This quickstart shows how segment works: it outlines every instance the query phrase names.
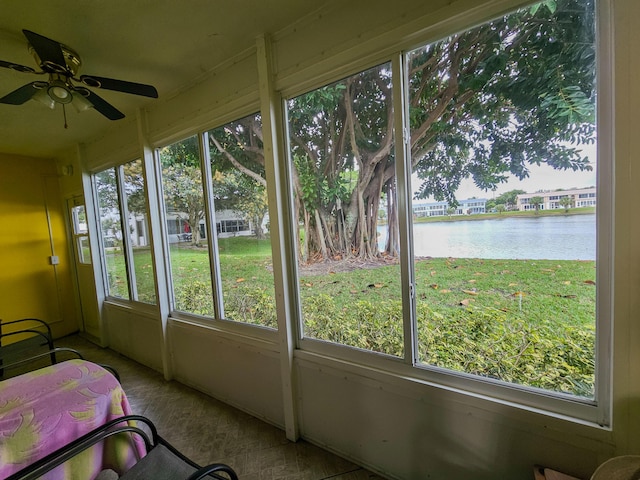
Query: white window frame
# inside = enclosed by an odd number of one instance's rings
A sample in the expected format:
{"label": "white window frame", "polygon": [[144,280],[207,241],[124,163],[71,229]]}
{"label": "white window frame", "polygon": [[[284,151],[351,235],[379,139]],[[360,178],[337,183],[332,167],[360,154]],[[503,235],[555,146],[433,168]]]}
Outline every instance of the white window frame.
{"label": "white window frame", "polygon": [[[402,50],[389,57],[379,56],[365,65],[351,66],[350,73],[340,71],[333,80],[325,78],[314,86],[306,85],[304,91],[287,92],[284,103],[296,96],[384,62],[392,61],[393,94],[396,147],[397,182],[400,228],[400,262],[402,275],[405,355],[404,359],[302,336],[303,331],[301,306],[297,307],[298,319],[298,358],[333,364],[337,361],[344,367],[366,370],[369,376],[388,379],[389,375],[418,384],[433,385],[449,390],[524,409],[609,429],[611,425],[612,380],[613,270],[613,127],[613,84],[611,76],[601,72],[612,72],[613,55],[609,54],[613,49],[610,0],[595,0],[596,15],[597,89],[597,172],[598,204],[596,223],[597,246],[596,301],[595,390],[593,399],[585,399],[571,395],[504,382],[418,363],[416,355],[417,349],[413,274],[413,249],[411,243],[411,223],[410,174],[404,165],[408,150],[407,144],[397,139],[404,139],[408,131],[405,94],[407,77],[404,71],[405,52],[437,40],[425,38],[402,46]],[[297,264],[295,270],[295,283],[299,285]]]}
{"label": "white window frame", "polygon": [[[138,300],[137,283],[135,269],[135,259],[132,265],[133,249],[128,231],[128,218],[129,212],[124,188],[123,171],[125,165],[139,160],[144,171],[144,158],[138,158],[94,171],[91,175],[91,182],[94,199],[96,221],[99,234],[98,239],[100,264],[103,280],[105,297],[109,302],[119,304],[134,304],[141,305],[144,310],[157,308],[157,290],[155,303],[142,302]],[[115,296],[110,294],[105,255],[105,247],[102,234],[99,197],[96,185],[96,175],[109,169],[114,169],[115,174],[118,208],[120,216],[120,226],[122,233],[123,250],[128,286],[128,298]],[[154,266],[154,284],[157,278],[155,262],[152,262]],[[145,175],[145,189],[148,190],[147,179]],[[147,203],[147,216],[151,214]],[[147,232],[150,237],[152,232]]]}

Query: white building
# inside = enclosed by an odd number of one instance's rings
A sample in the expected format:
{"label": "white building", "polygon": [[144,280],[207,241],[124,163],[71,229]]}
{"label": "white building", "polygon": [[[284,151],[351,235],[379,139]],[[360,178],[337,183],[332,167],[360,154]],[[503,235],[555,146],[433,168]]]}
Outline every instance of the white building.
{"label": "white building", "polygon": [[[449,214],[449,204],[445,201],[439,202],[413,202],[412,209],[414,216],[420,217],[444,216]],[[450,214],[455,215],[466,215],[484,213],[486,212],[486,199],[481,199],[474,198],[470,199],[460,200],[457,208]]]}
{"label": "white building", "polygon": [[[517,196],[517,210],[523,211],[536,209],[535,205],[530,201],[535,197],[539,197],[543,200],[539,205],[539,210],[562,209],[567,208],[590,207],[595,207],[597,202],[596,191],[595,186],[590,188],[550,191],[521,194]],[[570,201],[566,207],[563,198],[569,198]]]}

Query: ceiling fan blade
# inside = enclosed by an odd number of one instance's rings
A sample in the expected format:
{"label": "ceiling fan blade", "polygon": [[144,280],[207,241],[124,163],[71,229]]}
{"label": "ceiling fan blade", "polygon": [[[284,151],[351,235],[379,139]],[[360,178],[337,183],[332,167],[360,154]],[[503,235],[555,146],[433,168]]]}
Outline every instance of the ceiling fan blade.
{"label": "ceiling fan blade", "polygon": [[22,29],[24,34],[42,62],[43,70],[61,73],[67,72],[67,68],[61,44],[53,40],[31,31]]}
{"label": "ceiling fan blade", "polygon": [[125,81],[89,75],[83,75],[79,78],[84,84],[91,87],[100,88],[154,98],[158,98],[158,93],[155,87],[149,85]]}
{"label": "ceiling fan blade", "polygon": [[20,105],[31,99],[36,93],[42,89],[41,82],[33,82],[19,88],[8,94],[0,99],[0,103],[16,105]]}
{"label": "ceiling fan blade", "polygon": [[116,120],[121,119],[125,117],[125,115],[103,99],[93,92],[87,89],[83,90],[83,92],[86,93],[85,98],[92,104],[95,109],[106,117],[111,120]]}
{"label": "ceiling fan blade", "polygon": [[0,67],[8,68],[14,70],[25,73],[36,73],[35,69],[34,69],[30,67],[1,60],[0,61]]}

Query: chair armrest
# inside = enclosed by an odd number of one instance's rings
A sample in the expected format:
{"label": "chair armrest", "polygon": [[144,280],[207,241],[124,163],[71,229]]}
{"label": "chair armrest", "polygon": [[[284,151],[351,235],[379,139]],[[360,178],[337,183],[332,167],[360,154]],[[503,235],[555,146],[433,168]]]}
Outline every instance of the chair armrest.
{"label": "chair armrest", "polygon": [[[30,332],[39,334],[45,337],[48,341],[51,349],[52,347],[53,337],[50,325],[46,322],[40,319],[34,318],[24,318],[7,322],[0,322],[0,338],[13,334]],[[2,328],[8,325],[13,325],[23,323],[29,324],[27,326],[17,331],[5,333],[2,333]],[[44,328],[45,332],[40,329],[38,328]]]}
{"label": "chair armrest", "polygon": [[103,368],[109,371],[115,377],[118,382],[120,382],[120,377],[116,369],[113,367],[109,365],[103,364],[96,364]]}
{"label": "chair armrest", "polygon": [[[77,356],[77,358],[85,360],[81,353],[76,350],[70,348],[64,347],[57,347],[45,352],[27,357],[13,362],[0,364],[1,369],[4,370],[16,367],[48,356],[53,359],[55,359],[55,354],[65,352],[70,353]],[[56,361],[52,361],[52,364],[57,362]]]}
{"label": "chair armrest", "polygon": [[34,322],[44,327],[47,331],[50,337],[52,336],[51,331],[51,329],[48,323],[40,319],[34,318],[22,318],[24,319],[20,319],[6,322],[0,322],[0,326],[4,326],[24,322]]}
{"label": "chair armrest", "polygon": [[235,472],[232,468],[225,464],[216,463],[203,467],[190,476],[185,480],[200,480],[206,477],[211,477],[222,480],[226,480],[226,477],[221,476],[216,474],[218,472],[222,472],[226,473],[231,480],[239,480]]}
{"label": "chair armrest", "polygon": [[[37,461],[25,468],[9,476],[4,480],[34,480],[38,479],[43,475],[53,469],[87,449],[107,438],[118,434],[127,432],[140,435],[144,441],[147,451],[150,451],[157,442],[157,432],[155,427],[151,421],[145,417],[137,415],[130,415],[117,418],[99,427]],[[140,428],[128,425],[118,427],[119,424],[130,421],[141,422],[147,425],[152,434],[150,439],[148,434]]]}

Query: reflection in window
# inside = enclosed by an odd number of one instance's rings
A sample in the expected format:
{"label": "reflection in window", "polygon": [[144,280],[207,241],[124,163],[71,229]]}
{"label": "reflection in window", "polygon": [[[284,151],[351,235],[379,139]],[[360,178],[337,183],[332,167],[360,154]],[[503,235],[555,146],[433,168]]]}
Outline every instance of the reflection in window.
{"label": "reflection in window", "polygon": [[206,135],[209,148],[216,223],[218,259],[220,274],[225,318],[237,321],[276,328],[275,297],[267,197],[262,138],[261,115],[254,114],[209,131]]}
{"label": "reflection in window", "polygon": [[161,168],[165,215],[167,224],[172,285],[176,310],[211,317],[215,316],[208,244],[209,239],[205,224],[205,210],[198,140],[197,135],[158,150]]}
{"label": "reflection in window", "polygon": [[107,294],[114,297],[129,299],[129,289],[125,258],[118,190],[115,168],[111,168],[95,174],[95,186],[97,194],[103,253],[107,286]]}
{"label": "reflection in window", "polygon": [[384,64],[295,98],[288,101],[289,143],[294,175],[295,210],[300,227],[298,231],[300,290],[303,320],[304,336],[396,356],[404,355],[400,271],[396,260],[398,252],[398,224],[393,137],[393,119],[390,64]]}
{"label": "reflection in window", "polygon": [[422,363],[519,384],[588,397],[594,396],[595,332],[595,200],[589,205],[579,200],[595,192],[595,78],[594,7],[591,1],[560,0],[536,5],[414,51],[408,55],[413,185],[413,221],[417,306],[418,358]]}

